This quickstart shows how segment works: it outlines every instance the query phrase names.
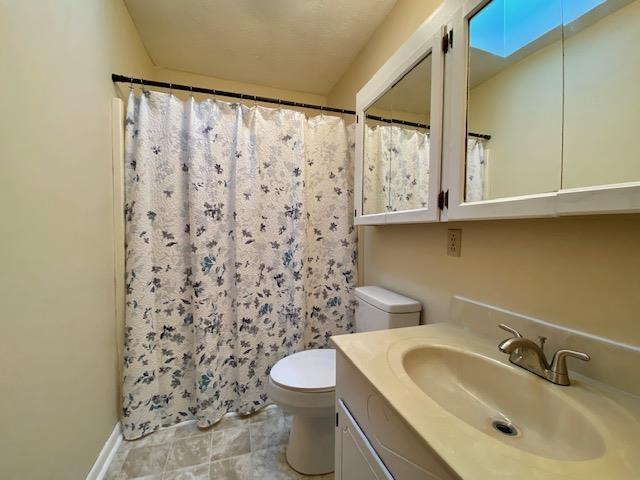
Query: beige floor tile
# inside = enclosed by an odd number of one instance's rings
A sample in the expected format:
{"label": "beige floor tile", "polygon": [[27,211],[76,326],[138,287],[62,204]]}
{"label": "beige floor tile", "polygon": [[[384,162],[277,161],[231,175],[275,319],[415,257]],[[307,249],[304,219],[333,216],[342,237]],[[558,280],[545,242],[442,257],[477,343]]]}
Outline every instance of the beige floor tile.
{"label": "beige floor tile", "polygon": [[129,449],[123,464],[121,472],[126,476],[123,477],[129,479],[158,474],[162,473],[171,445],[167,445],[151,446]]}
{"label": "beige floor tile", "polygon": [[284,480],[297,480],[300,475],[288,466],[285,456],[285,446],[279,446],[275,447],[254,451],[251,454],[251,463],[252,469],[255,479]]}
{"label": "beige floor tile", "polygon": [[179,439],[189,437],[197,436],[210,433],[212,428],[213,427],[202,428],[198,427],[195,422],[190,422],[183,424],[179,425],[174,428],[174,439]]}
{"label": "beige floor tile", "polygon": [[285,417],[280,415],[270,417],[260,422],[251,423],[249,426],[251,437],[251,450],[259,450],[275,446],[286,444],[288,440],[290,428],[290,421]]}
{"label": "beige floor tile", "polygon": [[209,480],[209,464],[203,464],[205,465],[200,465],[183,469],[176,470],[169,472],[165,472],[161,480]]}
{"label": "beige floor tile", "polygon": [[105,475],[104,480],[118,480],[121,478],[126,477],[121,471],[123,465],[128,452],[128,450],[123,449],[121,445],[118,450],[113,457]]}
{"label": "beige floor tile", "polygon": [[251,449],[249,428],[244,427],[237,427],[223,430],[212,433],[211,462],[249,453]]}
{"label": "beige floor tile", "polygon": [[169,444],[173,440],[176,428],[167,428],[163,429],[160,429],[139,439],[133,440],[123,440],[119,449],[128,450],[134,448],[138,448],[146,446],[160,445]]}
{"label": "beige floor tile", "polygon": [[245,417],[244,419],[252,423],[261,422],[274,417],[281,417],[283,414],[280,408],[275,405],[267,405],[257,412],[251,415]]}
{"label": "beige floor tile", "polygon": [[283,414],[279,408],[272,405],[251,416],[245,417],[234,415],[225,416],[219,423],[207,429],[200,429],[193,423],[157,431],[140,440],[122,443],[106,475],[106,480],[293,480],[334,480],[333,474],[318,476],[304,476],[291,469],[286,462],[285,450],[292,419],[290,415]]}
{"label": "beige floor tile", "polygon": [[211,442],[211,434],[207,433],[198,436],[182,438],[174,441],[165,467],[165,471],[169,471],[191,466],[198,465],[209,462]]}
{"label": "beige floor tile", "polygon": [[[211,463],[210,468],[210,475],[209,480],[253,480],[258,478],[253,476],[250,453],[243,455],[222,460]],[[260,480],[268,480],[267,478],[259,479]]]}

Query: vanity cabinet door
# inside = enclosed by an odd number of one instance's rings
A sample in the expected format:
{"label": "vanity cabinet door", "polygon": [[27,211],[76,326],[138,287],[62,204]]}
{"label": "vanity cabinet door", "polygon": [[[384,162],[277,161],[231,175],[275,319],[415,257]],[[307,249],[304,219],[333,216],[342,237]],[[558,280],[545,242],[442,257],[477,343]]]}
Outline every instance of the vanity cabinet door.
{"label": "vanity cabinet door", "polygon": [[338,424],[336,428],[336,480],[393,480],[393,476],[388,471],[351,415],[340,399],[338,405]]}
{"label": "vanity cabinet door", "polygon": [[435,221],[439,220],[438,195],[440,188],[441,148],[442,142],[443,59],[439,33],[430,36],[417,45],[410,45],[405,56],[385,66],[386,70],[357,95],[358,121],[356,131],[356,177],[355,182],[356,200],[355,204],[356,224],[402,223]]}

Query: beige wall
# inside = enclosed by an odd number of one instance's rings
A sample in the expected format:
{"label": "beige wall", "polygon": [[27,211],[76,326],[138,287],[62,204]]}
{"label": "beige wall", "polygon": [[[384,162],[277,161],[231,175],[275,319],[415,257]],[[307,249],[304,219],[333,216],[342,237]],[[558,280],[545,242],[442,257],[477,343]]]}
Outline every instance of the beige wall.
{"label": "beige wall", "polygon": [[152,72],[151,64],[121,0],[77,0],[20,1],[0,0],[0,91],[0,158],[2,238],[0,285],[3,329],[0,338],[0,410],[3,418],[0,439],[0,479],[82,479],[87,474],[118,419],[113,273],[111,126],[112,71],[135,74]]}
{"label": "beige wall", "polygon": [[349,68],[327,96],[327,100],[332,107],[355,109],[355,94],[369,79],[378,69],[436,8],[442,0],[398,0],[396,4],[362,50]]}
{"label": "beige wall", "polygon": [[4,413],[0,446],[0,479],[81,479],[86,475],[119,418],[119,355],[115,345],[122,342],[122,322],[114,320],[114,256],[111,118],[111,100],[114,96],[127,97],[128,86],[111,84],[110,75],[114,73],[320,104],[326,102],[323,96],[270,88],[155,68],[148,57],[122,0],[52,1],[35,2],[0,0],[0,63],[3,67],[0,86],[5,95],[0,98],[2,113],[0,129],[2,225],[2,274],[0,278],[4,326],[0,341],[0,354],[2,359],[0,409]]}
{"label": "beige wall", "polygon": [[[555,219],[492,221],[365,227],[360,229],[360,265],[361,283],[382,285],[414,297],[424,304],[426,322],[446,321],[449,302],[453,294],[459,294],[558,323],[640,345],[640,215],[604,215]],[[353,108],[357,91],[429,14],[426,2],[400,1],[328,97],[329,104]],[[462,257],[446,257],[446,230],[452,228],[462,228]]]}
{"label": "beige wall", "polygon": [[[302,103],[307,103],[321,105],[326,104],[326,99],[324,96],[305,92],[299,92],[228,80],[215,78],[189,73],[159,68],[155,68],[152,77],[155,80],[166,82],[181,83],[187,85],[194,85],[202,87],[266,97],[284,99]],[[219,97],[220,100],[231,101],[236,101],[238,100],[226,97]],[[265,106],[277,108],[275,104],[263,104]]]}

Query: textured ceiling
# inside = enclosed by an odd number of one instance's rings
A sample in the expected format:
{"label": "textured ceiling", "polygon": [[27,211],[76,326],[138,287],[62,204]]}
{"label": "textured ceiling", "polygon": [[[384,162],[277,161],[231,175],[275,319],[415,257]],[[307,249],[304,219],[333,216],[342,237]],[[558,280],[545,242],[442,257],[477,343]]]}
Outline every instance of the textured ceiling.
{"label": "textured ceiling", "polygon": [[395,0],[136,0],[124,0],[153,62],[158,66],[220,78],[318,94],[327,94],[349,66],[373,32],[397,1]]}

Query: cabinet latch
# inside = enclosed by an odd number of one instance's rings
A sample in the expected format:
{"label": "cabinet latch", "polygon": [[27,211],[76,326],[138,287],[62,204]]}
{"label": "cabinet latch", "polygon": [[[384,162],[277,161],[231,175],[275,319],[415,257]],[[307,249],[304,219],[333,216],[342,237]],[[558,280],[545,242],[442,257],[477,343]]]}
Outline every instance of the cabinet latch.
{"label": "cabinet latch", "polygon": [[444,210],[444,208],[448,208],[448,204],[449,190],[445,191],[440,191],[438,195],[438,207],[440,210]]}

